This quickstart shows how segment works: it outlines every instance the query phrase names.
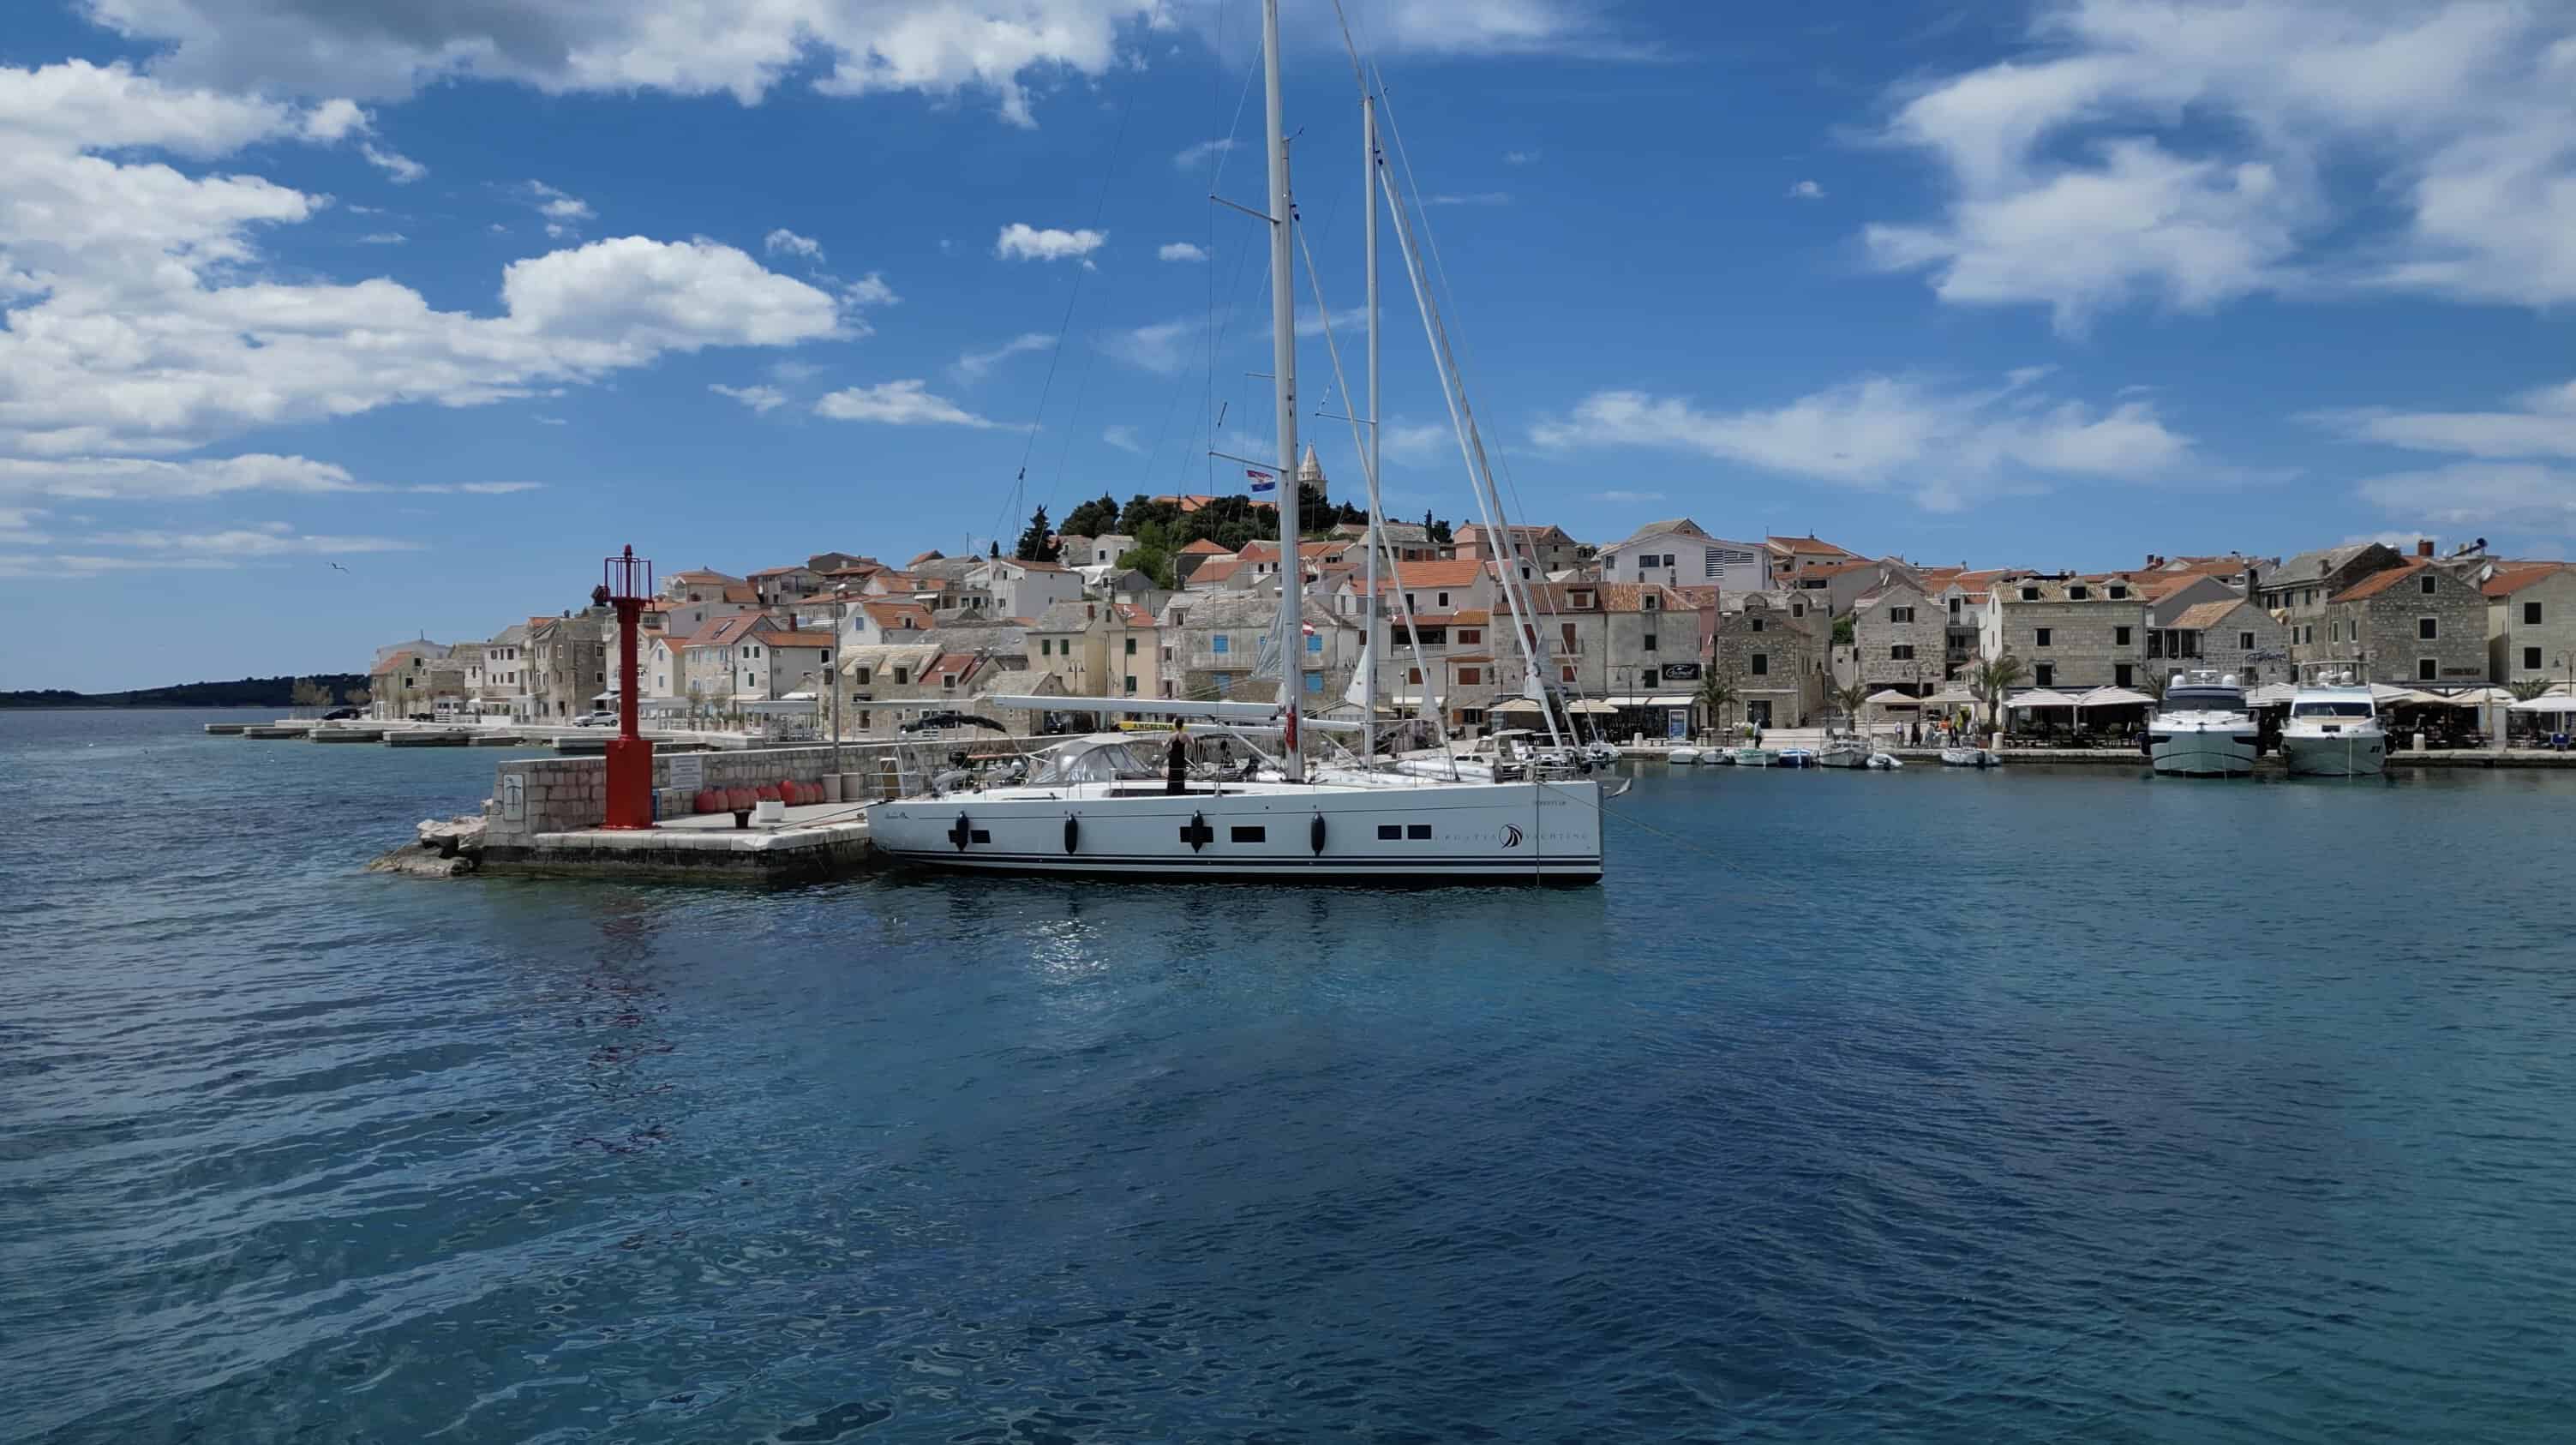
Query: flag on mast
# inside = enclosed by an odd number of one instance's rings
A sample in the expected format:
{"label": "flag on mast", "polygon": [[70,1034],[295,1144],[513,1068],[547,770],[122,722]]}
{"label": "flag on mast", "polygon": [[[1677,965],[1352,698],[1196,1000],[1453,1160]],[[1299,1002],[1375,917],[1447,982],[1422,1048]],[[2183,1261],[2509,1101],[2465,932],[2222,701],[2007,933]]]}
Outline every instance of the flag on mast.
{"label": "flag on mast", "polygon": [[1249,490],[1253,493],[1259,493],[1276,491],[1276,476],[1272,473],[1247,468],[1246,475],[1250,483]]}

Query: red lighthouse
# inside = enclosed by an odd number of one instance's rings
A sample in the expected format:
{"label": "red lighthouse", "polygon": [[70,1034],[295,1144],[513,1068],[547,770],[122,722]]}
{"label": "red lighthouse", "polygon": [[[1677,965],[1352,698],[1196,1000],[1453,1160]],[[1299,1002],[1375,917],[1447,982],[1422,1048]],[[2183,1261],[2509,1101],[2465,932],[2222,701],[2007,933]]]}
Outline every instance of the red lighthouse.
{"label": "red lighthouse", "polygon": [[648,829],[653,826],[652,783],[652,743],[639,735],[638,639],[640,615],[655,586],[651,561],[636,558],[629,544],[620,555],[605,560],[602,595],[614,608],[619,624],[619,733],[606,747],[607,784],[604,829]]}

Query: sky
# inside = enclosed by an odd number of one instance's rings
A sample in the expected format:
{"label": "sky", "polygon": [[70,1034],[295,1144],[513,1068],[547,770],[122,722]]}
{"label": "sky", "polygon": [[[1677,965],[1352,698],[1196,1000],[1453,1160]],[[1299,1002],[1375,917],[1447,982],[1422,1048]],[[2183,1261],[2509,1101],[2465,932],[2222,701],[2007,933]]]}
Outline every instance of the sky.
{"label": "sky", "polygon": [[[1262,204],[1261,112],[1252,0],[511,0],[16,0],[0,36],[0,628],[0,688],[103,688],[363,667],[386,642],[483,638],[514,620],[582,605],[608,552],[739,573],[832,549],[900,559],[1012,537],[1033,505],[1240,486],[1242,468],[1207,454],[1272,455],[1265,227],[1207,198]],[[1384,76],[1412,207],[1514,516],[1603,542],[1672,514],[1729,537],[1795,532],[1935,565],[2134,567],[2149,553],[2292,552],[2363,537],[2485,539],[2502,554],[2568,556],[2576,535],[2576,7],[2315,0],[1731,6],[1604,0],[1346,0],[1355,38]],[[1326,0],[1285,0],[1288,105],[1300,222],[1301,426],[1342,496],[1361,478],[1325,331],[1360,385],[1362,164],[1356,84]],[[1390,513],[1473,519],[1473,503],[1391,229],[1384,259],[1385,492]]]}

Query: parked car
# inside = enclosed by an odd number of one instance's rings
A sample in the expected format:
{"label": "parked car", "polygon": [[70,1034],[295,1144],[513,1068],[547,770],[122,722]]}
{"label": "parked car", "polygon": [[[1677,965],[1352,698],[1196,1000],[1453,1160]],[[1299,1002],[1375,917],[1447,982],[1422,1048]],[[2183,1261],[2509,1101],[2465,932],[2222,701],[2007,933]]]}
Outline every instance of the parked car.
{"label": "parked car", "polygon": [[619,723],[618,713],[606,711],[594,711],[575,718],[572,724],[577,727],[616,727]]}
{"label": "parked car", "polygon": [[331,709],[321,715],[321,721],[344,721],[362,718],[364,714],[360,708],[344,706]]}

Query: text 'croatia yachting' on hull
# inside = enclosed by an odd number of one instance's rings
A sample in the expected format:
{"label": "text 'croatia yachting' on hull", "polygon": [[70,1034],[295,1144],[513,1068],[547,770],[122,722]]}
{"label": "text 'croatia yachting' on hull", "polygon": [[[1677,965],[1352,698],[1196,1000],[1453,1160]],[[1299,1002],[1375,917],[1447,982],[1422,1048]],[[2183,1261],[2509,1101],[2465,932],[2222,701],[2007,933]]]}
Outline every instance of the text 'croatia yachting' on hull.
{"label": "text 'croatia yachting' on hull", "polygon": [[1084,784],[1062,789],[1026,785],[883,803],[870,810],[871,842],[898,861],[925,866],[1007,872],[1116,874],[1165,879],[1243,877],[1280,881],[1474,881],[1590,884],[1602,877],[1598,783],[1552,782],[1325,787],[1279,783],[1245,783],[1219,791],[1195,784],[1186,794],[1168,795],[1156,783]]}

